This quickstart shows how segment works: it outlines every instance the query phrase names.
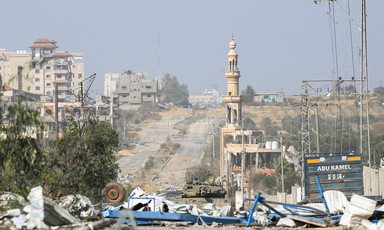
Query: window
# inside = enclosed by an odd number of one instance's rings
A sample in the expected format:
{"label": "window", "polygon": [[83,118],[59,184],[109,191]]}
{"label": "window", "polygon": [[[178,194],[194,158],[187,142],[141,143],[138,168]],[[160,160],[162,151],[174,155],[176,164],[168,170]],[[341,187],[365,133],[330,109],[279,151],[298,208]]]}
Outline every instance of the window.
{"label": "window", "polygon": [[50,66],[47,66],[46,69],[49,70],[50,70]]}
{"label": "window", "polygon": [[46,75],[46,78],[50,78],[50,75]]}
{"label": "window", "polygon": [[126,86],[122,86],[122,89],[126,89]]}
{"label": "window", "polygon": [[62,77],[59,73],[57,76],[57,78],[61,78]]}
{"label": "window", "polygon": [[150,93],[149,95],[148,93],[147,97],[151,97]]}
{"label": "window", "polygon": [[41,80],[39,78],[35,78],[35,82],[39,82]]}
{"label": "window", "polygon": [[78,78],[81,79],[82,78],[82,74],[78,74]]}
{"label": "window", "polygon": [[150,86],[146,86],[147,89],[150,89],[152,87]]}
{"label": "window", "polygon": [[36,68],[35,73],[39,73],[39,69],[37,69]]}
{"label": "window", "polygon": [[51,83],[48,83],[45,85],[50,86],[51,86]]}
{"label": "window", "polygon": [[41,87],[37,86],[36,85],[35,90],[40,90],[40,88]]}

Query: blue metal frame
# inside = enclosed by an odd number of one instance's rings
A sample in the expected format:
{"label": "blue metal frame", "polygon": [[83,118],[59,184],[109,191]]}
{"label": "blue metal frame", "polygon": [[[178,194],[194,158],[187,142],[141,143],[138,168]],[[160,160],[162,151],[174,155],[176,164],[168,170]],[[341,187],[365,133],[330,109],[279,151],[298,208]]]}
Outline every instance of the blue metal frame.
{"label": "blue metal frame", "polygon": [[[243,218],[237,217],[222,217],[204,216],[200,216],[182,213],[170,213],[166,212],[160,213],[161,212],[141,211],[131,211],[135,219],[141,221],[149,222],[158,221],[184,221],[201,224],[203,220],[207,224],[211,224],[214,222],[222,224],[229,224],[244,223],[247,221]],[[103,212],[103,217],[120,218],[121,210],[108,210]]]}
{"label": "blue metal frame", "polygon": [[323,193],[323,192],[320,182],[318,175],[315,175],[315,176],[317,183],[321,196],[322,199],[326,210],[329,214],[329,209]]}
{"label": "blue metal frame", "polygon": [[251,224],[253,217],[252,219],[253,214],[258,202],[259,202],[260,196],[261,198],[261,193],[258,193],[256,198],[254,202],[250,212],[249,215],[247,223],[247,226],[248,228]]}

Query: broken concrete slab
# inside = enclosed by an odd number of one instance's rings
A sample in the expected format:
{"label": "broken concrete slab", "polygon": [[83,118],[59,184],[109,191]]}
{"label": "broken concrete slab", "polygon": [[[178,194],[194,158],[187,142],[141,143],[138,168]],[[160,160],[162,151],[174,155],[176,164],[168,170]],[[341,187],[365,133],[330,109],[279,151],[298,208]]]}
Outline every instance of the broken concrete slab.
{"label": "broken concrete slab", "polygon": [[84,218],[93,216],[98,213],[97,212],[97,211],[94,207],[91,202],[87,197],[78,194],[76,195],[71,195],[65,196],[60,199],[60,201],[59,205],[69,212],[72,215],[76,217],[80,217]]}
{"label": "broken concrete slab", "polygon": [[373,213],[375,209],[376,205],[377,202],[371,199],[355,194],[351,197],[351,198],[343,215],[340,220],[340,225],[342,225],[350,227],[357,226],[361,225],[363,219],[367,219],[372,216]]}
{"label": "broken concrete slab", "polygon": [[24,197],[20,196],[20,195],[9,192],[3,192],[0,196],[0,208],[6,208],[19,206],[22,207],[26,205],[26,201],[25,201]]}
{"label": "broken concrete slab", "polygon": [[44,222],[50,226],[59,226],[66,225],[81,224],[80,220],[76,218],[69,213],[63,208],[50,199],[44,197],[43,202],[44,200],[44,213],[45,215]]}

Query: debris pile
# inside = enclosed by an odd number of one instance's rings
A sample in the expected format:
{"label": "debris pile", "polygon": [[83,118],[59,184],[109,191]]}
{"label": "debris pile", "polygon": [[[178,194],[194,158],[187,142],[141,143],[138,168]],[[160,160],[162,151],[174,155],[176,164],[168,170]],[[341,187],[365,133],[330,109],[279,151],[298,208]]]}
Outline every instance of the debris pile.
{"label": "debris pile", "polygon": [[[41,186],[39,186],[32,189],[27,197],[27,201],[19,195],[7,192],[0,194],[0,210],[6,210],[4,214],[0,212],[0,229],[3,227],[17,229],[48,229],[55,226],[66,227],[78,227],[90,225],[92,223],[81,222],[80,218],[92,217],[97,215],[97,211],[91,203],[89,199],[80,195],[74,195],[63,197],[60,204],[58,204],[51,200],[43,196],[43,190]],[[109,219],[108,222],[112,222]]]}
{"label": "debris pile", "polygon": [[[0,194],[0,228],[25,229],[47,229],[61,227],[80,229],[101,229],[116,223],[118,228],[125,224],[132,226],[143,225],[176,227],[180,226],[184,227],[192,225],[205,227],[209,225],[215,227],[224,225],[239,226],[273,226],[289,228],[303,227],[307,228],[312,227],[322,228],[340,226],[345,226],[349,228],[362,227],[363,229],[384,230],[384,207],[381,203],[366,197],[354,194],[349,200],[341,191],[327,191],[322,193],[323,203],[310,203],[305,205],[291,204],[265,200],[259,192],[255,199],[245,199],[243,203],[249,202],[250,211],[244,207],[235,210],[234,205],[218,205],[208,201],[212,199],[207,199],[205,203],[201,205],[173,202],[162,196],[168,192],[178,194],[179,192],[172,190],[155,194],[148,194],[139,187],[133,190],[125,202],[102,204],[103,210],[102,216],[86,196],[72,195],[61,198],[59,204],[43,196],[43,187],[34,187],[26,199],[16,194],[10,193]],[[93,222],[84,222],[85,219],[95,221]],[[112,191],[116,187],[111,187]]]}
{"label": "debris pile", "polygon": [[377,208],[377,202],[368,198],[358,195],[352,195],[350,202],[340,191],[325,191],[323,197],[323,203],[312,203],[304,205],[290,204],[271,201],[268,201],[259,193],[255,199],[247,199],[243,202],[252,202],[252,207],[250,211],[243,207],[235,211],[229,206],[218,207],[211,203],[207,203],[198,208],[195,204],[177,204],[164,198],[158,194],[146,194],[141,188],[136,188],[128,198],[126,209],[120,210],[123,207],[118,207],[104,211],[103,216],[107,218],[115,218],[124,223],[142,225],[174,226],[203,225],[212,225],[211,227],[222,225],[245,226],[260,226],[297,227],[333,227],[341,225],[354,228],[352,227],[362,226],[366,229],[384,229],[384,206]]}

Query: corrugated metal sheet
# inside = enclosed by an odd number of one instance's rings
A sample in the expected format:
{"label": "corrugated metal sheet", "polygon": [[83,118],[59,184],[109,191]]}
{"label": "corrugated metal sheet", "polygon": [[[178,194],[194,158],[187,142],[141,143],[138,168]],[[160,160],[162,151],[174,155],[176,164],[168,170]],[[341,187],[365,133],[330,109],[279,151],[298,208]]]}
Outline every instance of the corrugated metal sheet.
{"label": "corrugated metal sheet", "polygon": [[315,176],[318,175],[323,191],[332,190],[337,190],[343,192],[346,196],[350,196],[353,194],[363,195],[362,157],[360,154],[350,153],[309,153],[304,156],[305,187],[306,195],[309,199],[321,198],[319,190],[316,181]]}

